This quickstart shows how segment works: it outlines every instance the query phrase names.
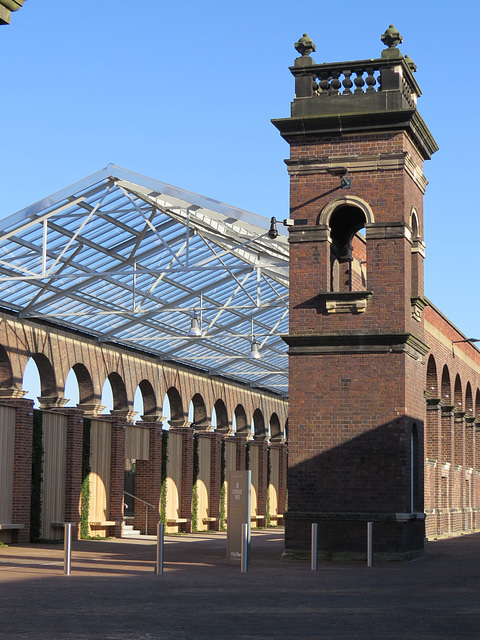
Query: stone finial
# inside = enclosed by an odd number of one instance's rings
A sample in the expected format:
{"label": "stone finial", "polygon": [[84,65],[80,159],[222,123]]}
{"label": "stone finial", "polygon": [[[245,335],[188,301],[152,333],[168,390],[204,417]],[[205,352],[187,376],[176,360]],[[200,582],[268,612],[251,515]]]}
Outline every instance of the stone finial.
{"label": "stone finial", "polygon": [[412,72],[416,72],[417,71],[417,67],[413,60],[407,55],[405,55],[404,58],[408,66]]}
{"label": "stone finial", "polygon": [[398,44],[402,43],[403,39],[401,35],[392,23],[386,31],[382,34],[381,39],[384,44],[387,48],[382,51],[381,57],[385,59],[395,60],[403,58],[400,51],[397,47]]}
{"label": "stone finial", "polygon": [[307,33],[304,33],[302,37],[299,41],[295,43],[295,50],[303,56],[308,56],[314,51],[316,51],[316,47],[312,40],[309,38]]}
{"label": "stone finial", "polygon": [[382,34],[381,39],[385,46],[391,48],[395,47],[403,42],[403,38],[399,32],[392,23],[387,30]]}
{"label": "stone finial", "polygon": [[385,46],[390,48],[395,47],[403,42],[403,39],[398,30],[399,29],[395,29],[395,25],[391,24],[385,32],[386,33],[382,33],[382,41]]}

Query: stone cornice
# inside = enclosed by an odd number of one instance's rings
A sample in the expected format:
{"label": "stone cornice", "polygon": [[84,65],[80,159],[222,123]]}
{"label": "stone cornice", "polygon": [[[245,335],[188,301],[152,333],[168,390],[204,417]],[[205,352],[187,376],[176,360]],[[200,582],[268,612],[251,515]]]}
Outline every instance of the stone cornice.
{"label": "stone cornice", "polygon": [[398,221],[400,222],[372,223],[366,225],[366,239],[381,239],[402,238],[406,238],[411,242],[411,228],[405,221]]}
{"label": "stone cornice", "polygon": [[10,24],[11,14],[12,11],[16,11],[21,8],[25,0],[0,0],[0,24]]}
{"label": "stone cornice", "polygon": [[391,334],[332,334],[310,335],[306,334],[300,335],[287,335],[282,337],[289,347],[289,356],[306,355],[351,354],[382,353],[404,353],[415,359],[424,363],[424,359],[429,350],[428,346],[422,341],[411,333],[395,333]]}
{"label": "stone cornice", "polygon": [[328,225],[301,225],[289,227],[289,243],[312,242],[319,242],[330,241],[330,231]]}
{"label": "stone cornice", "polygon": [[408,152],[386,153],[317,158],[285,159],[289,175],[296,176],[317,174],[338,167],[344,167],[348,169],[349,173],[405,170],[417,185],[420,190],[424,195],[428,181],[425,177],[422,169]]}
{"label": "stone cornice", "polygon": [[275,119],[271,121],[280,132],[283,138],[289,143],[294,141],[297,136],[325,135],[366,134],[372,132],[404,131],[410,134],[424,159],[430,159],[432,154],[438,150],[438,146],[428,128],[416,109],[404,109],[366,112],[362,113],[348,113],[304,115],[288,118]]}

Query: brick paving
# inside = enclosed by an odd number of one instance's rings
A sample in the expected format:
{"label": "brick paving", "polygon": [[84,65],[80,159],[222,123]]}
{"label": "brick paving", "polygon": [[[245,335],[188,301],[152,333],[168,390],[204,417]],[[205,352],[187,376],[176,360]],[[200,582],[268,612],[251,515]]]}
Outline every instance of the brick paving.
{"label": "brick paving", "polygon": [[317,572],[310,571],[309,562],[282,562],[283,530],[264,530],[252,533],[252,562],[248,574],[241,574],[240,568],[226,563],[226,535],[221,533],[167,537],[165,544],[165,573],[159,577],[154,574],[155,538],[73,542],[71,576],[63,576],[63,545],[13,545],[0,549],[0,639],[75,640],[122,640],[236,638],[241,639],[264,638],[365,638],[432,639],[480,638],[480,533],[428,543],[425,557],[406,563],[375,564],[371,569],[363,563],[320,563]]}

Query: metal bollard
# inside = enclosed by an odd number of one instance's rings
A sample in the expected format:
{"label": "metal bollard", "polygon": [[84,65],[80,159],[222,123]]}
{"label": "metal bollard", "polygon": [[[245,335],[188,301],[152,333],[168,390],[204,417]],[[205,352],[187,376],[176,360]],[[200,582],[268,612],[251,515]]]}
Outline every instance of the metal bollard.
{"label": "metal bollard", "polygon": [[312,523],[311,528],[311,570],[316,572],[317,568],[317,561],[318,551],[317,547],[318,539],[318,523]]}
{"label": "metal bollard", "polygon": [[242,526],[241,552],[241,572],[245,574],[248,570],[248,524],[243,523]]}
{"label": "metal bollard", "polygon": [[64,575],[69,576],[71,569],[71,530],[72,526],[71,523],[65,523],[64,528]]}
{"label": "metal bollard", "polygon": [[164,524],[159,522],[157,526],[157,542],[156,563],[155,572],[157,576],[163,574],[163,563],[164,541]]}
{"label": "metal bollard", "polygon": [[367,567],[373,567],[373,522],[367,522]]}

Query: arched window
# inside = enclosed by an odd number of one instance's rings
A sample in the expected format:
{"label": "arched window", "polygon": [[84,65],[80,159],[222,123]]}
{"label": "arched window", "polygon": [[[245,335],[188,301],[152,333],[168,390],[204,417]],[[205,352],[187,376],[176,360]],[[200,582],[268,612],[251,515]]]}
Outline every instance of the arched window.
{"label": "arched window", "polygon": [[360,209],[350,206],[341,206],[336,209],[330,219],[330,235],[331,239],[330,260],[330,271],[331,275],[330,286],[331,291],[357,291],[366,289],[366,274],[365,265],[366,259],[365,242],[358,233],[364,227],[366,222],[364,214]]}
{"label": "arched window", "polygon": [[328,226],[330,241],[330,277],[329,290],[339,292],[362,291],[367,290],[367,261],[365,236],[361,232],[367,225],[374,222],[373,214],[366,202],[356,197],[348,196],[332,200],[322,211],[319,218],[319,224]]}

